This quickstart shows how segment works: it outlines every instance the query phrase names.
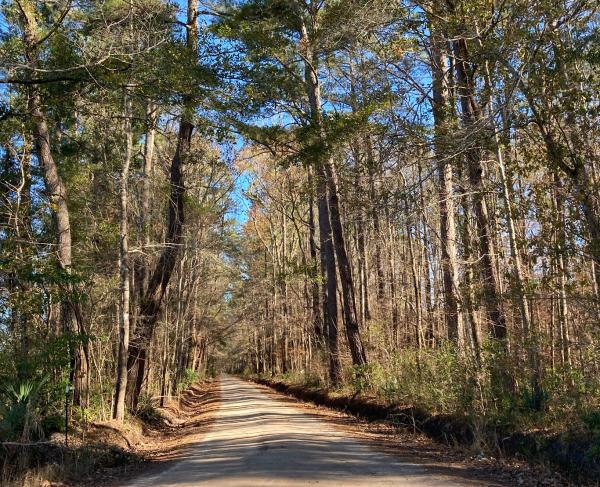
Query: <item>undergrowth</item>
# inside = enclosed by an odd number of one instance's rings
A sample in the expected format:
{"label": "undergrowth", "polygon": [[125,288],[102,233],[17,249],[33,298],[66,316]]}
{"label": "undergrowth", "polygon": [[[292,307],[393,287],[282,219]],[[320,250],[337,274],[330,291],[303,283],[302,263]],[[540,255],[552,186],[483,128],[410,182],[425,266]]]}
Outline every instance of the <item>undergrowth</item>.
{"label": "undergrowth", "polygon": [[[479,357],[457,353],[452,346],[424,350],[404,349],[389,355],[385,361],[373,361],[362,367],[346,366],[343,382],[334,386],[327,383],[325,371],[314,369],[278,374],[271,378],[294,384],[327,389],[331,393],[374,400],[396,406],[423,412],[424,417],[447,417],[449,422],[459,420],[469,426],[473,449],[485,449],[497,452],[504,440],[505,446],[531,457],[543,457],[544,449],[569,451],[574,443],[578,454],[596,462],[600,457],[600,378],[587,379],[575,369],[566,367],[544,370],[535,389],[531,381],[531,370],[518,358],[508,356],[488,342],[483,348]],[[559,456],[563,455],[551,450],[551,455]]]}

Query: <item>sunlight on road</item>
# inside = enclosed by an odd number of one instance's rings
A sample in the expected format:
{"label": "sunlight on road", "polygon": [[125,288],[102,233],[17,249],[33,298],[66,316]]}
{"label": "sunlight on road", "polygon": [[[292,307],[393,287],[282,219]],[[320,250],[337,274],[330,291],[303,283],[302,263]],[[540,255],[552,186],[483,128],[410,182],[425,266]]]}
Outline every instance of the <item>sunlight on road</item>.
{"label": "sunlight on road", "polygon": [[136,486],[188,486],[200,484],[210,486],[294,486],[301,485],[340,486],[420,486],[427,487],[461,485],[480,485],[459,477],[442,476],[428,473],[426,466],[405,462],[392,456],[374,451],[346,434],[290,405],[287,401],[276,399],[255,386],[236,378],[225,376],[221,382],[222,406],[209,433],[177,463],[161,473],[138,479],[127,485]]}

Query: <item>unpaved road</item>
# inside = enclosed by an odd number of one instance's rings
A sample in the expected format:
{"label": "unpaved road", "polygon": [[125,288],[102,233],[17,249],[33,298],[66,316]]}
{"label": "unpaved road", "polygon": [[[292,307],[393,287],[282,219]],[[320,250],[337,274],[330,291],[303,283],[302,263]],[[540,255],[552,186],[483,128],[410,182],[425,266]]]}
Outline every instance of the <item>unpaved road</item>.
{"label": "unpaved road", "polygon": [[408,461],[375,450],[344,432],[305,412],[288,401],[267,393],[262,389],[234,377],[224,376],[221,380],[221,407],[216,413],[212,427],[200,442],[192,446],[180,459],[161,472],[139,477],[125,484],[131,486],[177,486],[242,487],[275,486],[282,487],[308,485],[349,487],[356,486],[410,486],[433,487],[465,485],[492,485],[468,479],[464,471],[453,475],[442,475],[429,469],[426,465]]}

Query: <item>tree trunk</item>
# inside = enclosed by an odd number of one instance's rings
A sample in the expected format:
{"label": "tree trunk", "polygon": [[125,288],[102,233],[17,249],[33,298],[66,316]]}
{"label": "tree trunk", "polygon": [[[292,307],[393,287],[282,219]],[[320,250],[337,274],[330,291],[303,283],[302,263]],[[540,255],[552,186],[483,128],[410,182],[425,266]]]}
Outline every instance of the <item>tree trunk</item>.
{"label": "tree trunk", "polygon": [[[46,192],[52,208],[56,229],[57,251],[58,266],[66,276],[70,276],[72,271],[72,248],[71,227],[66,188],[59,172],[51,150],[47,118],[43,108],[40,87],[35,84],[30,84],[28,94],[28,110],[33,122],[33,134],[37,157],[42,168]],[[89,359],[81,310],[72,282],[67,282],[66,291],[60,305],[60,321],[65,331],[70,334],[69,342],[70,358],[70,382],[72,386],[74,404],[81,407],[87,407],[89,399]],[[38,65],[38,40],[39,34],[36,19],[35,5],[28,1],[22,1],[21,6],[21,19],[26,58],[30,73],[35,73]]]}
{"label": "tree trunk", "polygon": [[120,191],[120,248],[119,257],[121,306],[119,334],[119,342],[117,362],[117,372],[113,419],[122,422],[125,416],[125,400],[127,384],[127,358],[129,346],[130,322],[130,279],[128,237],[128,179],[132,153],[133,137],[131,125],[132,108],[130,95],[125,93],[124,131],[126,138],[125,156],[121,172]]}
{"label": "tree trunk", "polygon": [[371,138],[368,134],[365,139],[365,147],[367,155],[367,164],[369,180],[369,190],[371,201],[371,217],[373,224],[374,246],[374,260],[376,269],[377,281],[377,299],[381,305],[385,297],[385,274],[383,266],[382,250],[381,249],[382,243],[381,239],[382,237],[379,213],[379,209],[376,203],[377,199],[375,178],[377,169],[372,146]]}
{"label": "tree trunk", "polygon": [[434,147],[439,181],[438,186],[438,199],[440,218],[440,241],[442,276],[445,304],[445,315],[448,338],[458,346],[459,350],[464,348],[464,327],[462,311],[459,298],[459,283],[457,243],[455,221],[456,206],[454,196],[454,180],[451,160],[448,156],[449,150],[449,131],[451,124],[451,112],[448,100],[448,82],[446,70],[447,63],[446,42],[443,36],[433,21],[430,21],[432,58],[431,62],[432,80],[432,109],[434,120]]}
{"label": "tree trunk", "polygon": [[407,219],[406,230],[406,237],[408,245],[413,292],[415,316],[415,335],[418,352],[423,348],[424,337],[423,335],[422,314],[422,301],[419,276],[418,277],[416,262],[417,260],[414,251],[412,232],[411,225],[408,219],[408,204],[406,204],[406,215]]}
{"label": "tree trunk", "polygon": [[[469,140],[465,153],[469,183],[473,194],[473,207],[478,235],[480,256],[480,274],[487,313],[491,323],[491,336],[504,344],[507,337],[507,331],[505,319],[502,313],[497,271],[494,261],[495,257],[495,250],[487,205],[483,191],[484,183],[483,151],[479,146],[482,141]],[[475,97],[475,88],[467,68],[468,53],[466,40],[461,38],[454,42],[455,52],[455,67],[459,84],[459,95],[464,128],[472,134],[476,134],[481,128],[476,125],[481,119],[481,112]]]}
{"label": "tree trunk", "polygon": [[143,155],[142,190],[140,205],[139,231],[142,240],[141,245],[143,251],[142,254],[135,262],[137,268],[136,277],[137,290],[135,294],[137,297],[138,304],[142,301],[143,295],[148,283],[149,271],[149,260],[146,254],[151,243],[151,238],[150,223],[152,220],[151,205],[152,199],[151,190],[153,167],[153,163],[157,115],[157,108],[154,102],[148,100],[146,108],[146,122],[147,126],[145,136]]}
{"label": "tree trunk", "polygon": [[339,207],[339,200],[337,192],[337,184],[333,166],[329,160],[324,164],[328,187],[328,192],[331,226],[338,269],[342,291],[344,320],[347,338],[352,358],[353,364],[361,366],[367,363],[367,359],[361,337],[357,314],[355,294],[350,262],[347,254]]}
{"label": "tree trunk", "polygon": [[[182,234],[184,218],[184,198],[185,190],[182,169],[191,146],[191,138],[194,128],[192,121],[194,106],[194,101],[185,95],[183,109],[177,139],[177,145],[170,169],[170,195],[167,216],[165,246],[150,278],[140,304],[140,325],[135,340],[131,340],[128,362],[129,377],[128,384],[129,403],[132,409],[136,408],[144,378],[146,366],[147,349],[151,341],[154,329],[160,313],[165,292],[176,263],[182,242]],[[199,0],[188,0],[187,47],[195,56],[197,52],[198,42],[197,9]]]}
{"label": "tree trunk", "polygon": [[316,240],[315,236],[316,232],[314,213],[314,193],[313,168],[309,167],[307,171],[308,175],[309,195],[309,212],[308,216],[309,236],[309,248],[311,261],[310,268],[311,303],[312,307],[313,331],[316,339],[319,343],[323,340],[324,333],[319,294],[319,286],[317,278],[319,274],[318,269]]}
{"label": "tree trunk", "polygon": [[[341,381],[341,366],[339,357],[338,342],[337,282],[335,255],[330,217],[327,177],[325,166],[320,153],[325,147],[315,147],[315,157],[311,164],[315,167],[317,181],[316,192],[318,211],[321,270],[325,272],[325,281],[322,287],[322,292],[324,312],[324,323],[326,328],[329,360],[329,378],[334,385]],[[302,25],[302,30],[301,34],[305,45],[305,76],[304,81],[310,108],[310,115],[313,128],[320,134],[322,130],[321,103],[319,82],[316,69],[316,61],[313,57],[307,32],[306,26]]]}
{"label": "tree trunk", "polygon": [[[366,363],[366,356],[361,340],[356,311],[356,305],[350,263],[347,255],[339,207],[337,188],[333,166],[328,158],[325,141],[323,135],[320,87],[318,78],[317,61],[313,56],[306,26],[302,23],[301,34],[304,45],[305,71],[305,86],[309,101],[311,122],[315,131],[319,138],[318,146],[313,148],[315,155],[314,165],[318,165],[319,181],[317,185],[317,196],[319,200],[319,221],[325,231],[330,230],[333,237],[333,244],[335,252],[335,260],[326,253],[324,265],[329,266],[336,260],[339,273],[343,298],[343,312],[347,337],[354,365],[361,365]],[[328,293],[330,300],[336,293]],[[330,245],[330,239],[326,237],[325,241]],[[327,274],[329,280],[331,273],[328,269]],[[332,319],[331,314],[328,319]]]}
{"label": "tree trunk", "polygon": [[561,364],[563,367],[570,368],[572,364],[570,345],[569,320],[569,310],[568,299],[566,290],[567,282],[567,270],[568,266],[566,256],[566,249],[567,245],[565,227],[565,214],[564,205],[563,186],[558,175],[554,174],[555,186],[555,194],[553,200],[553,207],[556,217],[555,237],[556,255],[556,270],[558,273],[558,289],[559,293],[558,306],[558,312],[559,334],[561,349]]}
{"label": "tree trunk", "polygon": [[322,169],[317,176],[317,197],[319,228],[321,268],[325,273],[322,291],[323,312],[329,359],[329,379],[334,384],[338,384],[341,380],[341,365],[339,356],[338,331],[337,286],[337,280],[335,258],[332,235],[329,217],[329,211],[325,176]]}

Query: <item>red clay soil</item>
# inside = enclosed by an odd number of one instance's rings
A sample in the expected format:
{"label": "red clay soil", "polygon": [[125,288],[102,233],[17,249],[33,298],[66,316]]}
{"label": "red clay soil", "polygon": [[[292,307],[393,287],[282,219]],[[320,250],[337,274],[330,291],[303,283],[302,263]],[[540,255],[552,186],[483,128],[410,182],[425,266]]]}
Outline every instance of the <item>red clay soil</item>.
{"label": "red clay soil", "polygon": [[170,402],[164,408],[160,408],[159,412],[163,419],[145,427],[142,441],[133,447],[133,451],[140,457],[141,461],[116,469],[107,469],[94,476],[92,480],[92,485],[107,487],[115,485],[121,485],[129,478],[135,477],[141,472],[146,473],[155,470],[161,470],[168,467],[170,463],[178,460],[192,444],[199,442],[209,429],[215,412],[219,407],[219,380],[215,381],[197,384],[184,392],[178,402]]}

